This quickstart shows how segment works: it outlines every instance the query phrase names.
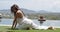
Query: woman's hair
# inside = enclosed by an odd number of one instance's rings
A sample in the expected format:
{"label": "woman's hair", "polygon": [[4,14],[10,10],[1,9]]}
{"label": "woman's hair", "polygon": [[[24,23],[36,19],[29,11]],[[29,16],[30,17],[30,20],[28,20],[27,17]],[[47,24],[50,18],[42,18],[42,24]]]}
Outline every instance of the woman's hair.
{"label": "woman's hair", "polygon": [[11,13],[15,13],[14,14],[15,17],[16,13],[19,9],[18,5],[15,4],[11,6]]}
{"label": "woman's hair", "polygon": [[[18,5],[15,4],[11,6],[11,12],[14,13],[18,11],[19,9]],[[16,11],[15,12],[15,10],[16,10]]]}
{"label": "woman's hair", "polygon": [[[17,11],[20,10],[20,11],[22,10],[18,7],[19,6],[15,4],[11,6],[11,13],[14,13],[14,17],[15,16]],[[23,11],[21,12],[25,15],[23,12]]]}

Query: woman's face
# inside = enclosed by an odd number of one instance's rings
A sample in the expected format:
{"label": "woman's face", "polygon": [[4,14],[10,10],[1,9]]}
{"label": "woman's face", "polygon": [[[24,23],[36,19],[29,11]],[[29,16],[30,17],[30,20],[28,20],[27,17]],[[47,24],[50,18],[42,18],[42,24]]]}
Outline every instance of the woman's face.
{"label": "woman's face", "polygon": [[14,12],[17,12],[19,10],[15,7],[13,8]]}

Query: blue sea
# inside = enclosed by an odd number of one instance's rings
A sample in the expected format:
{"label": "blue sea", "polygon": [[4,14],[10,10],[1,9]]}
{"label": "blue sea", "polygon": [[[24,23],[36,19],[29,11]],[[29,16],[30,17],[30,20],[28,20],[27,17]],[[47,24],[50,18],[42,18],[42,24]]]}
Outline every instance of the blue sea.
{"label": "blue sea", "polygon": [[[46,26],[59,26],[60,28],[60,20],[47,20],[41,25]],[[12,25],[13,21],[13,19],[0,19],[0,24]],[[31,19],[38,25],[40,25],[39,21],[36,19]]]}

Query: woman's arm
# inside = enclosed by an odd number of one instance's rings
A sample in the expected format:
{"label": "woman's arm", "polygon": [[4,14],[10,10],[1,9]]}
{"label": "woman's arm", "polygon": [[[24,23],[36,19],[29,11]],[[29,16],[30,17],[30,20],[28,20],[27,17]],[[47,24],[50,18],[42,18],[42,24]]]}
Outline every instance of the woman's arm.
{"label": "woman's arm", "polygon": [[16,21],[16,19],[14,18],[12,26],[12,30],[13,29]]}
{"label": "woman's arm", "polygon": [[16,21],[17,23],[16,19],[17,19],[15,15],[12,26],[12,29],[16,27]]}
{"label": "woman's arm", "polygon": [[15,25],[14,28],[16,28],[17,22],[18,21],[15,21]]}
{"label": "woman's arm", "polygon": [[17,22],[18,21],[16,21],[18,17],[19,19],[19,16],[18,11],[15,16],[15,18],[12,26],[14,27],[12,28],[16,28]]}

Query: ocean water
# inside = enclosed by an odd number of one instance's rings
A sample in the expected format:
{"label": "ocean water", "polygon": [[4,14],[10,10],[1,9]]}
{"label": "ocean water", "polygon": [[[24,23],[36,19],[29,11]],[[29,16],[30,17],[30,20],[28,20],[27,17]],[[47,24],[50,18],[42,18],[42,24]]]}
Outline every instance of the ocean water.
{"label": "ocean water", "polygon": [[[59,26],[60,28],[60,20],[47,20],[41,25],[46,26]],[[13,21],[13,19],[0,19],[0,24],[12,25]],[[35,24],[36,23],[38,25],[40,25],[39,21],[37,20],[39,19],[35,19],[33,20]]]}

